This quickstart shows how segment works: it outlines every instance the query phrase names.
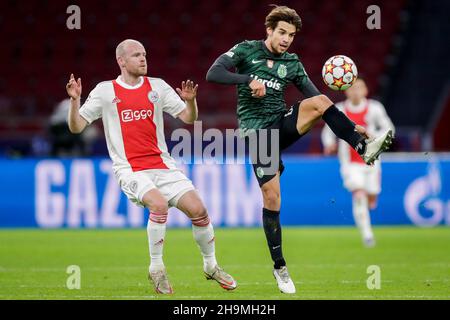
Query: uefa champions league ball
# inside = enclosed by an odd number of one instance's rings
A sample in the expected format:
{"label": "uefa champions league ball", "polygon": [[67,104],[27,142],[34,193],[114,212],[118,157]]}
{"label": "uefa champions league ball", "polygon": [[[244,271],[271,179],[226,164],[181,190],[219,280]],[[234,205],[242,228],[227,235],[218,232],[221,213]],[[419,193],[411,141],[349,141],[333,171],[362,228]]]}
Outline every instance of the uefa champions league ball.
{"label": "uefa champions league ball", "polygon": [[353,60],[346,56],[342,55],[337,55],[328,59],[325,63],[322,69],[322,74],[323,80],[327,86],[333,90],[342,91],[347,89],[352,86],[357,78],[358,74],[357,68]]}

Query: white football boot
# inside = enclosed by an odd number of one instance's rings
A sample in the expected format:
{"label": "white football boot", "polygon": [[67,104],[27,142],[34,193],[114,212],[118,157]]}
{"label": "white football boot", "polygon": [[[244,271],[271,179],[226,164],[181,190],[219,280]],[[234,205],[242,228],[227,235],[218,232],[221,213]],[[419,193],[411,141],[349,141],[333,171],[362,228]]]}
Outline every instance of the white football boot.
{"label": "white football boot", "polygon": [[372,248],[376,246],[376,242],[374,237],[373,236],[371,237],[367,237],[363,239],[364,246],[367,248]]}
{"label": "white football boot", "polygon": [[170,284],[167,275],[165,267],[164,269],[149,272],[148,278],[153,285],[156,292],[156,293],[161,294],[173,294],[173,290]]}
{"label": "white football boot", "polygon": [[362,157],[366,164],[371,165],[377,160],[380,154],[388,149],[392,143],[393,135],[392,130],[387,130],[386,132],[375,138],[366,140],[366,148],[365,152]]}
{"label": "white football boot", "polygon": [[277,282],[278,287],[281,292],[283,293],[292,294],[296,293],[296,289],[294,284],[290,277],[286,266],[284,266],[279,269],[275,269],[273,270],[273,274]]}
{"label": "white football boot", "polygon": [[217,265],[212,270],[208,272],[204,271],[204,274],[207,280],[215,280],[223,289],[228,290],[234,290],[237,286],[237,284],[233,277],[227,273],[221,268]]}

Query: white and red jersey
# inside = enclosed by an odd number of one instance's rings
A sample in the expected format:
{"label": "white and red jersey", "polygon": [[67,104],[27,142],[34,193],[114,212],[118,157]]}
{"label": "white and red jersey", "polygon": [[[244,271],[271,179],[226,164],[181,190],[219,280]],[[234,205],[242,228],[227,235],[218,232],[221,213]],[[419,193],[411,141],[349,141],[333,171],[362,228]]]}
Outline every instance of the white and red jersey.
{"label": "white and red jersey", "polygon": [[185,104],[173,89],[164,80],[157,78],[141,77],[140,82],[135,86],[130,86],[123,82],[119,76],[116,80],[101,82],[92,90],[86,101],[80,109],[80,115],[90,124],[97,119],[102,118],[108,150],[113,163],[113,169],[116,174],[121,170],[129,170],[133,172],[151,169],[176,169],[175,162],[168,152],[164,134],[163,112],[167,112],[175,118],[186,108]]}
{"label": "white and red jersey", "polygon": [[[363,99],[358,105],[354,105],[348,100],[335,104],[338,109],[346,114],[346,116],[356,124],[365,127],[370,136],[375,137],[389,129],[395,130],[393,124],[386,112],[384,106],[378,101],[370,99]],[[343,140],[339,140],[338,151],[338,155],[342,166],[349,163],[358,163],[365,164],[361,157],[348,143]],[[322,131],[322,142],[324,147],[328,147],[336,143],[336,137],[330,128],[326,124]]]}

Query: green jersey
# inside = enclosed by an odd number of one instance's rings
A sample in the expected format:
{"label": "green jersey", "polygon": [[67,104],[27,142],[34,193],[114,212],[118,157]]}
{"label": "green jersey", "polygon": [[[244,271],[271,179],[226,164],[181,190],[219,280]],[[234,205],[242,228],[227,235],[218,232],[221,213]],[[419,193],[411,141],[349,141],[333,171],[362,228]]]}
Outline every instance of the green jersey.
{"label": "green jersey", "polygon": [[237,73],[250,75],[250,77],[263,83],[266,88],[266,95],[262,98],[253,98],[249,84],[238,84],[238,99],[237,114],[240,128],[244,130],[265,128],[282,118],[286,110],[286,104],[284,98],[284,93],[286,88],[289,83],[293,83],[300,90],[309,79],[297,55],[286,52],[278,56],[270,52],[265,45],[263,40],[257,40],[253,41],[245,41],[236,45],[225,54],[231,58],[235,64]]}

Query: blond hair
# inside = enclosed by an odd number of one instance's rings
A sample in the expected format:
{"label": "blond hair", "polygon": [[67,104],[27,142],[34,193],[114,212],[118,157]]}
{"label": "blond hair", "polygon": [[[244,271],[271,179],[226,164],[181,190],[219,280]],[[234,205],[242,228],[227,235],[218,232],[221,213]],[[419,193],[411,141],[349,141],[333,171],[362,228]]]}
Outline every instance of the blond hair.
{"label": "blond hair", "polygon": [[125,49],[128,44],[134,43],[143,46],[139,41],[132,39],[127,39],[119,43],[119,44],[116,48],[116,58],[124,56],[126,49]]}

